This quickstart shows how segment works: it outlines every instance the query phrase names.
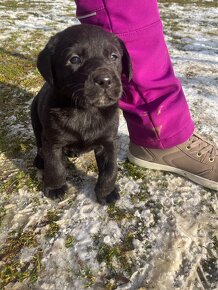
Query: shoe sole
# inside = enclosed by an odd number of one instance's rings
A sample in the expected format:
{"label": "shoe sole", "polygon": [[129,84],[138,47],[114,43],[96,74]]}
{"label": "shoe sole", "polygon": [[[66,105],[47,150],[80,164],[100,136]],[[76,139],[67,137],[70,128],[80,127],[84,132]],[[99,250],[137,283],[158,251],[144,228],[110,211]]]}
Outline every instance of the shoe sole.
{"label": "shoe sole", "polygon": [[190,180],[204,187],[214,190],[218,191],[218,183],[214,181],[195,175],[187,171],[177,168],[166,165],[146,161],[138,158],[134,156],[129,152],[128,152],[127,156],[130,162],[136,165],[144,168],[158,170],[170,172],[175,173],[189,179]]}

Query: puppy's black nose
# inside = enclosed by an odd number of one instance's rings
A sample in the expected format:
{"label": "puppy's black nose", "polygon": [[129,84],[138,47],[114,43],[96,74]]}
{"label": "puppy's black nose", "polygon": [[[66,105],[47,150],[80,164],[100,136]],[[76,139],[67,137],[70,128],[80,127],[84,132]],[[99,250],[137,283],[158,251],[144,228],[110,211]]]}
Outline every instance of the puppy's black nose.
{"label": "puppy's black nose", "polygon": [[94,77],[94,83],[99,86],[105,89],[110,87],[111,85],[111,79],[109,75],[105,74],[100,74],[102,75],[98,75]]}

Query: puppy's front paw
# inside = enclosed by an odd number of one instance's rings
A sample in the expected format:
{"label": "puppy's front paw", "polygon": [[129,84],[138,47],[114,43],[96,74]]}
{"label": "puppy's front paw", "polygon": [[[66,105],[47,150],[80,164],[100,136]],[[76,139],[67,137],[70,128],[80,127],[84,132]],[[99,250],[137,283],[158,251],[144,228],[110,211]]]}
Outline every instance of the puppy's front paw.
{"label": "puppy's front paw", "polygon": [[116,186],[112,192],[106,196],[103,196],[99,194],[96,194],[97,200],[99,203],[103,205],[108,204],[114,202],[115,202],[120,199],[119,188]]}
{"label": "puppy's front paw", "polygon": [[106,203],[110,203],[115,202],[120,199],[119,189],[120,188],[116,187],[115,188],[106,198]]}
{"label": "puppy's front paw", "polygon": [[55,199],[63,200],[65,194],[67,190],[67,185],[63,185],[62,187],[54,189],[45,188],[44,191],[45,196],[54,200]]}

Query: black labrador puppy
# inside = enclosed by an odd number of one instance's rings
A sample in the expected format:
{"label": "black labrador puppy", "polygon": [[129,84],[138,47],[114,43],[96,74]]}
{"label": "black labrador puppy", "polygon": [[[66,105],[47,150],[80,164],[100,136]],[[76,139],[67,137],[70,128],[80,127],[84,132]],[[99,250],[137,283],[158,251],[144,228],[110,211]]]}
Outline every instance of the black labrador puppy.
{"label": "black labrador puppy", "polygon": [[131,68],[130,59],[123,43],[114,35],[105,31],[98,26],[81,24],[70,27],[52,37],[38,56],[37,66],[39,71],[46,81],[43,87],[33,101],[31,109],[32,124],[37,142],[37,154],[33,163],[38,169],[43,169],[44,191],[45,195],[52,198],[61,198],[67,189],[66,182],[66,174],[64,162],[64,155],[80,154],[87,151],[94,150],[99,171],[99,175],[95,189],[97,199],[100,204],[119,198],[115,185],[117,173],[117,166],[116,139],[118,127],[118,100],[122,94],[121,75],[123,71],[129,80],[131,76]]}

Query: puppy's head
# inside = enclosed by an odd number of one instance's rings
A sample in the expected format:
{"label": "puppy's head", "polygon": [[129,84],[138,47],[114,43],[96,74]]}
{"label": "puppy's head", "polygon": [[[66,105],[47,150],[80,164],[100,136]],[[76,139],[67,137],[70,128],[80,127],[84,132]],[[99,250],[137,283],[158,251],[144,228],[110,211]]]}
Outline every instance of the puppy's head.
{"label": "puppy's head", "polygon": [[128,53],[122,41],[112,34],[103,30],[98,26],[82,24],[70,27],[51,38],[46,46],[39,54],[37,65],[40,72],[44,78],[58,93],[57,95],[62,98],[63,103],[77,107],[88,107],[91,105],[97,107],[107,107],[117,102],[120,97],[122,92],[121,79],[121,74],[124,73],[130,80],[131,76],[131,65]]}

